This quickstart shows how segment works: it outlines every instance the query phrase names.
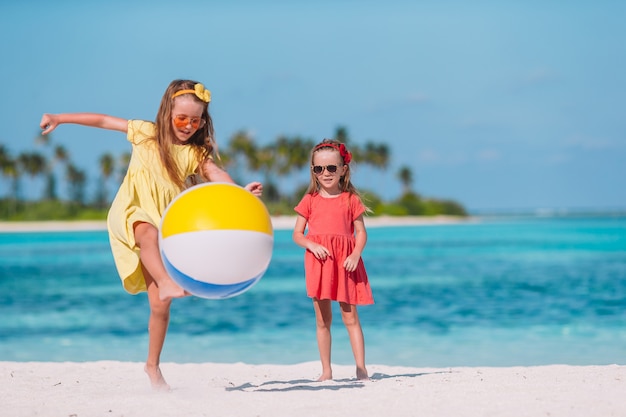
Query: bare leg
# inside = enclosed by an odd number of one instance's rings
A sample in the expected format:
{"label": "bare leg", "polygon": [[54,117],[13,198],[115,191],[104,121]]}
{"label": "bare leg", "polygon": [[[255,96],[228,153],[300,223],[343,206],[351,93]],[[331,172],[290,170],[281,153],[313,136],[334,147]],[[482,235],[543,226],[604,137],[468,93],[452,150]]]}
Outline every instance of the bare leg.
{"label": "bare leg", "polygon": [[171,299],[166,301],[161,300],[159,296],[159,289],[147,270],[143,268],[144,275],[148,291],[148,296],[150,308],[150,315],[148,327],[149,333],[149,337],[148,356],[146,361],[145,370],[150,380],[153,389],[167,392],[170,388],[163,376],[160,369],[160,357],[164,343],[169,322]]}
{"label": "bare leg", "polygon": [[316,332],[319,352],[322,365],[322,374],[317,381],[332,380],[331,355],[331,329],[332,317],[331,300],[323,300],[313,299],[314,307],[316,318]]}
{"label": "bare leg", "polygon": [[351,345],[356,364],[356,377],[360,380],[365,380],[369,379],[368,373],[365,364],[365,355],[364,338],[357,310],[355,305],[340,303],[343,322],[348,332]]}
{"label": "bare leg", "polygon": [[143,222],[139,222],[134,225],[135,240],[140,249],[140,258],[144,268],[151,276],[158,288],[158,294],[160,299],[164,301],[174,298],[183,297],[189,295],[169,277],[162,263],[161,257],[158,244],[158,229],[151,224]]}

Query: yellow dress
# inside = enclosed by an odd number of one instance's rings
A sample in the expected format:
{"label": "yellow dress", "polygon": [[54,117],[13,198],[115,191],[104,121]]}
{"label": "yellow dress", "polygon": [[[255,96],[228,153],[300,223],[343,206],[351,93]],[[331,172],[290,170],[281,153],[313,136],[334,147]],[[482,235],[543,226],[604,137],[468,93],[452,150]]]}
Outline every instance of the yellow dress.
{"label": "yellow dress", "polygon": [[[158,228],[160,224],[162,215],[168,205],[180,191],[171,181],[161,162],[155,136],[155,125],[151,122],[129,119],[127,139],[132,143],[132,152],[128,170],[108,213],[107,224],[111,248],[117,270],[126,291],[135,294],[147,290],[140,262],[139,251],[134,238],[133,225],[138,222],[147,222]],[[198,166],[198,154],[195,146],[171,145],[171,153],[184,178],[193,174]]]}

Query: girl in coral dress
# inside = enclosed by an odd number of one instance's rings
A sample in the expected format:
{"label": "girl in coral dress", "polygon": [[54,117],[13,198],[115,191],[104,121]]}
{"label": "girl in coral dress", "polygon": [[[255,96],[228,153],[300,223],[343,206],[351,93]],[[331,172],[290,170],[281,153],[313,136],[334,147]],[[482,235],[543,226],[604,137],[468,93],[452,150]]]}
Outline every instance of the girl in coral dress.
{"label": "girl in coral dress", "polygon": [[365,364],[364,338],[356,306],[374,304],[373,296],[361,256],[367,237],[363,216],[367,210],[350,180],[350,168],[351,154],[341,142],[325,139],[313,148],[311,155],[311,183],[305,195],[295,208],[297,219],[293,234],[294,242],[305,249],[305,270],[307,295],[312,298],[316,317],[318,347],[322,366],[322,374],[318,381],[332,379],[331,356],[331,326],[332,318],[331,301],[339,302],[343,321],[348,332],[356,365],[356,377],[361,380],[369,379]]}

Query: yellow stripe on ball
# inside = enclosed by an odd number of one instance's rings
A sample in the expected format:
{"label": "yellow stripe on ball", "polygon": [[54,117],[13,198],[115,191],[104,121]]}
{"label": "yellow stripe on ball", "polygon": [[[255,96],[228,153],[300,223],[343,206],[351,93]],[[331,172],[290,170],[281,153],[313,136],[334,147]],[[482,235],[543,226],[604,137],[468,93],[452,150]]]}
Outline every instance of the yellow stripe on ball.
{"label": "yellow stripe on ball", "polygon": [[238,185],[223,183],[208,183],[191,188],[177,196],[167,209],[161,225],[161,234],[163,238],[182,233],[206,230],[249,230],[274,235],[270,217],[264,204],[260,199]]}

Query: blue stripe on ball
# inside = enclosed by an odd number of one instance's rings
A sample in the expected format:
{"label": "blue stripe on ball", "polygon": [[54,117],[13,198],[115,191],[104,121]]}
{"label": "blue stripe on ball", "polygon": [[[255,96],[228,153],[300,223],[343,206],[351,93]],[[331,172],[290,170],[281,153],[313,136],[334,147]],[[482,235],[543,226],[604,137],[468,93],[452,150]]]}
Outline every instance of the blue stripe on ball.
{"label": "blue stripe on ball", "polygon": [[264,272],[249,280],[234,284],[222,285],[211,284],[193,279],[179,270],[173,265],[169,261],[163,253],[162,258],[165,268],[172,279],[189,292],[197,296],[213,299],[221,299],[233,297],[243,292],[258,281],[262,276]]}

